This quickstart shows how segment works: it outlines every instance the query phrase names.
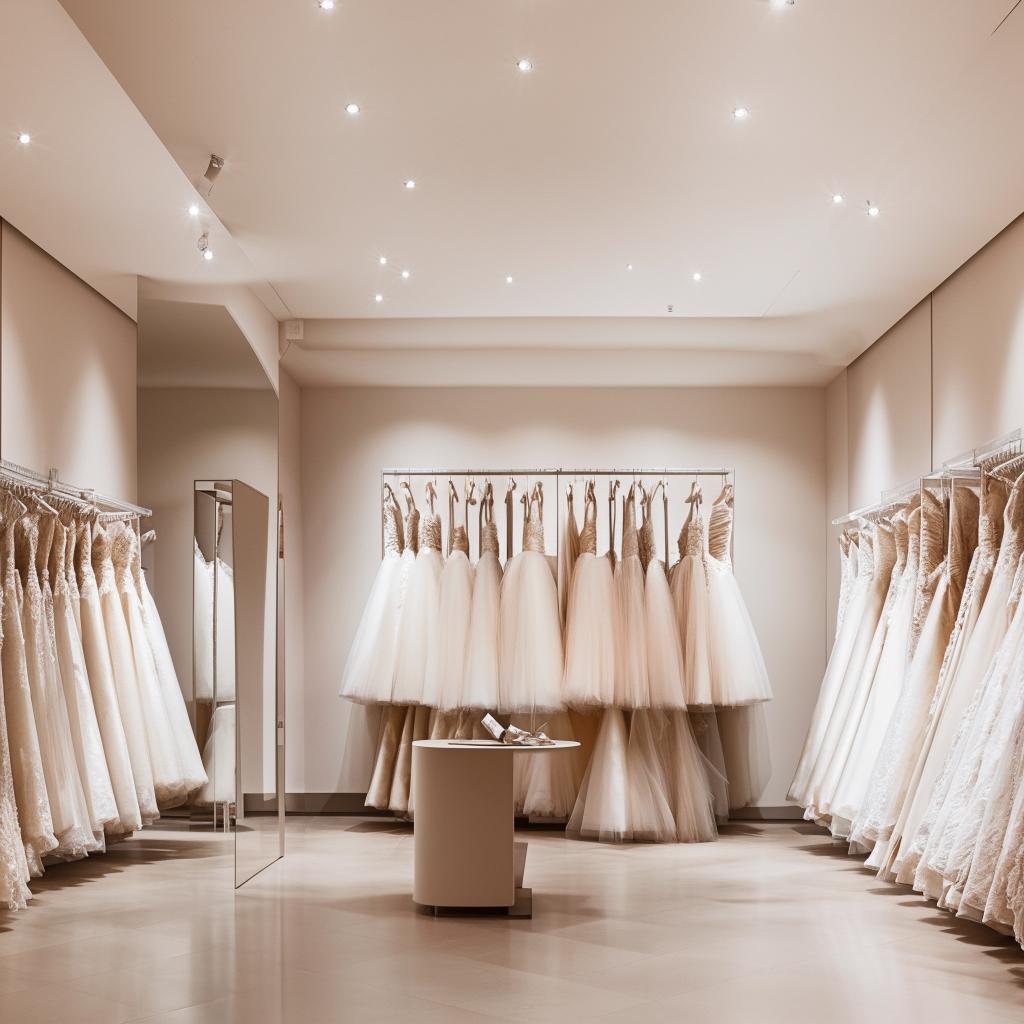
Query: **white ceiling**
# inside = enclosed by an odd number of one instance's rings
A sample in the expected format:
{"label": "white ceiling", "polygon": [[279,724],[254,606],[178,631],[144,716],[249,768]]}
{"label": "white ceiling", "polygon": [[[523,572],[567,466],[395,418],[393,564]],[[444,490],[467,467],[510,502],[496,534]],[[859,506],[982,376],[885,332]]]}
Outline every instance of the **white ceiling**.
{"label": "white ceiling", "polygon": [[[1024,100],[1024,6],[1003,22],[1015,0],[803,0],[779,12],[765,0],[559,0],[432,0],[348,0],[327,14],[312,0],[182,0],[64,0],[65,6],[146,121],[95,67],[68,70],[66,58],[3,33],[3,55],[19,63],[0,83],[17,87],[22,107],[44,95],[68,107],[68,124],[45,124],[48,146],[63,146],[65,130],[105,158],[71,197],[118,218],[109,201],[126,189],[133,204],[120,251],[155,277],[230,273],[254,286],[275,314],[308,318],[306,340],[285,361],[304,383],[417,383],[446,373],[475,384],[534,373],[537,383],[635,381],[820,383],[854,357],[1024,208],[1024,135],[1016,130]],[[184,206],[212,151],[228,159],[209,201],[237,245],[238,269],[222,267],[197,267]],[[13,132],[18,104],[0,89],[3,125]],[[25,19],[52,0],[4,0]],[[183,172],[172,187],[160,141]],[[59,184],[43,146],[31,157]],[[537,65],[529,76],[514,67],[524,54]],[[739,103],[752,111],[744,124],[729,115]],[[882,209],[874,221],[864,213],[868,198]],[[363,106],[355,119],[343,111],[350,99]]]}

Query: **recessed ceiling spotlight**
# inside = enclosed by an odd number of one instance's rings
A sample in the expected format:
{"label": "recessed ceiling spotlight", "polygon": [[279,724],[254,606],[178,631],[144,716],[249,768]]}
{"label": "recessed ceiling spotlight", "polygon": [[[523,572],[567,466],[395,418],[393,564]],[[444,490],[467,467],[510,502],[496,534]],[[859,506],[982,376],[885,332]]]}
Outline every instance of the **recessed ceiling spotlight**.
{"label": "recessed ceiling spotlight", "polygon": [[318,0],[318,5],[321,10],[330,11],[334,9],[336,5],[335,0]]}
{"label": "recessed ceiling spotlight", "polygon": [[626,266],[627,271],[631,271],[635,268],[634,267],[632,263],[628,263]]}
{"label": "recessed ceiling spotlight", "polygon": [[376,293],[373,300],[377,303],[383,303],[384,296],[380,293]]}
{"label": "recessed ceiling spotlight", "polygon": [[383,266],[387,265],[388,260],[385,255],[381,255],[378,260],[379,265]]}
{"label": "recessed ceiling spotlight", "polygon": [[506,283],[510,285],[514,283],[514,279],[511,275],[507,275],[505,279]]}
{"label": "recessed ceiling spotlight", "polygon": [[867,212],[870,217],[874,218],[879,216],[880,212],[879,208],[873,204],[868,200],[867,207]]}
{"label": "recessed ceiling spotlight", "polygon": [[401,270],[401,276],[403,280],[407,280],[410,278],[411,274],[408,269]]}
{"label": "recessed ceiling spotlight", "polygon": [[198,247],[204,260],[209,261],[213,259],[213,251],[210,245],[208,232],[203,232],[198,241]]}
{"label": "recessed ceiling spotlight", "polygon": [[740,106],[733,109],[732,115],[735,120],[742,121],[748,119],[750,115],[749,107]]}
{"label": "recessed ceiling spotlight", "polygon": [[23,145],[28,145],[31,141],[31,135],[26,132],[21,132],[18,136],[18,142]]}
{"label": "recessed ceiling spotlight", "polygon": [[776,10],[784,10],[790,7],[794,7],[796,3],[796,0],[770,0],[770,6]]}
{"label": "recessed ceiling spotlight", "polygon": [[208,248],[203,252],[203,258],[207,261],[211,261],[214,255],[212,249]]}
{"label": "recessed ceiling spotlight", "polygon": [[416,188],[416,181],[413,179],[406,179],[403,184],[405,189],[412,190]]}
{"label": "recessed ceiling spotlight", "polygon": [[844,201],[844,196],[840,193],[834,193],[831,198],[832,198],[832,203],[836,205],[841,205]]}
{"label": "recessed ceiling spotlight", "polygon": [[692,280],[699,283],[702,279],[702,273],[696,270],[692,275]]}
{"label": "recessed ceiling spotlight", "polygon": [[526,73],[532,71],[534,67],[532,60],[528,58],[522,58],[517,61],[516,67],[522,72]]}
{"label": "recessed ceiling spotlight", "polygon": [[349,102],[345,108],[346,112],[350,115],[358,115],[360,112],[360,104],[353,102]]}
{"label": "recessed ceiling spotlight", "polygon": [[188,208],[188,212],[189,216],[193,217],[197,217],[200,213],[200,209],[197,204],[193,203]]}

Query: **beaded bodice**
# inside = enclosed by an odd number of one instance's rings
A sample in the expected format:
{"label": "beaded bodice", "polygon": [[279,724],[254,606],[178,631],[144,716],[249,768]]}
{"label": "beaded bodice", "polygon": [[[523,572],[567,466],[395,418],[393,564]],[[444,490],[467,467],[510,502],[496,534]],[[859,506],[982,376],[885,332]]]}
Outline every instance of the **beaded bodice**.
{"label": "beaded bodice", "polygon": [[403,529],[400,512],[393,501],[389,499],[385,499],[383,506],[384,536],[384,548],[385,554],[400,554],[403,547]]}
{"label": "beaded bodice", "polygon": [[733,506],[732,489],[730,484],[723,492],[723,496],[714,503],[711,509],[708,524],[708,539],[709,553],[720,562],[730,565],[731,559],[731,543],[734,513]]}
{"label": "beaded bodice", "polygon": [[1014,567],[1019,562],[1024,543],[1024,473],[1016,479],[1010,489],[1004,512],[1003,534],[998,563],[999,567],[1007,566]]}
{"label": "beaded bodice", "polygon": [[978,546],[983,555],[994,560],[998,554],[1003,534],[1004,516],[1010,493],[1010,485],[1006,480],[995,475],[983,474],[981,486],[978,540]]}
{"label": "beaded bodice", "polygon": [[37,513],[29,513],[17,521],[15,536],[16,562],[22,579],[22,585],[26,586],[30,580],[39,580],[36,571],[36,556],[38,548],[39,530],[39,517]]}
{"label": "beaded bodice", "polygon": [[36,568],[38,576],[44,587],[49,578],[49,562],[57,520],[53,515],[48,514],[40,517],[39,524],[38,546],[36,553]]}
{"label": "beaded bodice", "polygon": [[639,557],[638,535],[635,518],[635,494],[631,491],[623,500],[622,542],[622,556],[623,560],[630,557]]}
{"label": "beaded bodice", "polygon": [[681,560],[687,556],[703,556],[705,548],[703,518],[700,511],[700,504],[702,500],[702,491],[699,486],[693,488],[690,496],[686,499],[690,506],[689,514],[680,532],[678,540],[678,546]]}
{"label": "beaded bodice", "polygon": [[871,579],[874,573],[874,565],[875,561],[874,552],[874,538],[876,530],[875,525],[861,531],[858,546],[858,578],[865,579]]}
{"label": "beaded bodice", "polygon": [[906,562],[904,572],[916,574],[919,564],[920,538],[920,526],[921,512],[919,504],[906,514],[907,540]]}
{"label": "beaded bodice", "polygon": [[442,532],[440,516],[436,513],[429,513],[420,521],[420,547],[441,551]]}
{"label": "beaded bodice", "polygon": [[970,563],[979,540],[979,497],[972,487],[954,483],[953,517],[950,532],[947,570],[955,581],[961,586],[965,583]]}
{"label": "beaded bodice", "polygon": [[945,553],[946,529],[946,513],[944,503],[929,490],[924,490],[922,497],[920,527],[919,572],[929,577],[942,563]]}
{"label": "beaded bodice", "polygon": [[407,513],[405,517],[404,530],[405,550],[410,550],[414,555],[418,552],[420,541],[420,528],[421,516],[418,509],[412,508]]}
{"label": "beaded bodice", "polygon": [[73,522],[65,529],[65,572],[68,591],[73,598],[77,598],[79,593],[75,566],[75,560],[77,548],[77,530]]}
{"label": "beaded bodice", "polygon": [[464,553],[468,556],[469,552],[469,541],[466,529],[462,526],[456,526],[453,532],[452,539],[452,551],[460,551]]}
{"label": "beaded bodice", "polygon": [[92,533],[91,560],[93,569],[100,592],[103,593],[116,588],[116,580],[111,555],[112,547],[110,535],[104,527],[96,525]]}
{"label": "beaded bodice", "polygon": [[652,519],[648,515],[642,522],[638,532],[639,552],[641,563],[645,571],[656,556],[656,551]]}
{"label": "beaded bodice", "polygon": [[119,524],[113,532],[111,544],[111,559],[114,567],[115,577],[119,590],[127,590],[132,588],[134,584],[132,573],[132,559],[135,542],[135,533],[127,524]]}
{"label": "beaded bodice", "polygon": [[496,524],[492,521],[483,523],[480,536],[480,554],[491,553],[496,556],[500,556],[498,533]]}
{"label": "beaded bodice", "polygon": [[67,579],[65,570],[66,550],[66,536],[68,532],[63,525],[57,522],[54,526],[50,549],[50,558],[49,567],[51,584],[55,594],[65,592],[67,588]]}
{"label": "beaded bodice", "polygon": [[892,525],[896,551],[896,557],[893,569],[893,574],[902,574],[906,567],[909,541],[909,532],[907,524],[908,510],[903,509],[893,518]]}
{"label": "beaded bodice", "polygon": [[588,497],[585,503],[583,525],[579,535],[579,550],[580,554],[586,553],[597,554],[597,507],[596,502]]}
{"label": "beaded bodice", "polygon": [[892,524],[884,522],[879,522],[874,530],[873,553],[873,576],[881,578],[890,577],[896,561],[896,541]]}
{"label": "beaded bodice", "polygon": [[544,538],[544,527],[539,503],[534,498],[530,503],[528,516],[524,521],[523,544],[524,551],[531,551],[544,553],[545,549]]}

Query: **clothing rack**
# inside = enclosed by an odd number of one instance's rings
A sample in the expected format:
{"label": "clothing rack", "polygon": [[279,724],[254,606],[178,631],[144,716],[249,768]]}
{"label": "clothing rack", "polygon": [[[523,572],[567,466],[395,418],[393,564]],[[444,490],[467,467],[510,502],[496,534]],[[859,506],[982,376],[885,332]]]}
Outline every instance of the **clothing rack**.
{"label": "clothing rack", "polygon": [[60,480],[58,470],[52,468],[46,475],[7,460],[0,460],[0,483],[4,480],[26,486],[39,491],[64,497],[83,504],[101,506],[110,512],[128,514],[142,518],[152,516],[152,510],[144,507],[102,494],[92,489],[73,486]]}

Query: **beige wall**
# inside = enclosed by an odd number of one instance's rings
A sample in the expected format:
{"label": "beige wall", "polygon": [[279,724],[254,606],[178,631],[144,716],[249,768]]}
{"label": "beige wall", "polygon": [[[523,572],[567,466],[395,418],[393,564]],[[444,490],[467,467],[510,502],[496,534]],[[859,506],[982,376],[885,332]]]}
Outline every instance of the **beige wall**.
{"label": "beige wall", "polygon": [[[374,733],[366,712],[337,697],[343,664],[380,557],[379,471],[385,466],[644,465],[727,465],[737,472],[736,564],[738,576],[760,636],[777,695],[768,712],[774,774],[760,804],[781,806],[804,733],[824,664],[825,570],[825,494],[824,395],[822,389],[565,390],[471,389],[303,389],[301,422],[305,593],[305,671],[301,694],[290,679],[289,792],[358,792],[366,788]],[[549,503],[548,527],[555,509]]]}
{"label": "beige wall", "polygon": [[63,480],[129,501],[136,500],[136,323],[5,222],[0,223],[0,456],[43,473],[55,467]]}

